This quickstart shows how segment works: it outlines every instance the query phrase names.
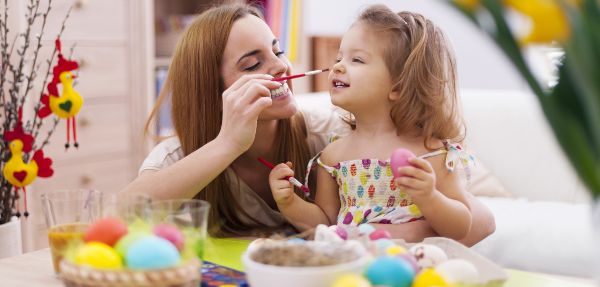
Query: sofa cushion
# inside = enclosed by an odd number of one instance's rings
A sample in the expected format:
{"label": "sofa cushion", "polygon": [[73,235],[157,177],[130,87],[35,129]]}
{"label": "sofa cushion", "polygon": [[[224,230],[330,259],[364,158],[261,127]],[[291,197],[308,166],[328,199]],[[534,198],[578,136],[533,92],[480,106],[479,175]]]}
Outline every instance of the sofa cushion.
{"label": "sofa cushion", "polygon": [[496,222],[496,231],[486,239],[475,245],[473,249],[503,267],[521,270],[580,277],[592,277],[595,264],[591,209],[589,204],[581,204],[545,201],[530,201],[525,199],[495,198],[478,197],[494,214]]}
{"label": "sofa cushion", "polygon": [[467,190],[471,193],[476,196],[497,197],[513,197],[513,194],[506,190],[502,184],[484,164],[481,160],[477,159],[475,165],[471,171],[471,177],[468,183]]}

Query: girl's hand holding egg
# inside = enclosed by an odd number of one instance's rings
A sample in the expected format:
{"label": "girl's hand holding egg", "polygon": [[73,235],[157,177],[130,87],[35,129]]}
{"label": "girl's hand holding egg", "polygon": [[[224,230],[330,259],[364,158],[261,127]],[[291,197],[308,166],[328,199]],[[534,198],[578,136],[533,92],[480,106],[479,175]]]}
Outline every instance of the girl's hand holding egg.
{"label": "girl's hand holding egg", "polygon": [[400,148],[394,151],[391,156],[390,163],[395,179],[396,184],[404,189],[411,197],[413,201],[418,202],[422,199],[430,196],[435,192],[436,179],[435,174],[431,165],[427,160],[417,157],[413,153],[408,150]]}

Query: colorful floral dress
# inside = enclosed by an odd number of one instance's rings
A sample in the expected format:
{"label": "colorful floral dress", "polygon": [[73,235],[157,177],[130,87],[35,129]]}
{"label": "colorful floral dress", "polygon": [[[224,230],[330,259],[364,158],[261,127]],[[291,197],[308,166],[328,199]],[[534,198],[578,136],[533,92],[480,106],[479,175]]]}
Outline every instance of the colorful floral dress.
{"label": "colorful floral dress", "polygon": [[[339,195],[341,206],[338,216],[337,223],[347,225],[358,225],[364,223],[373,223],[396,224],[408,222],[422,218],[420,210],[412,201],[409,195],[395,184],[389,160],[365,159],[351,160],[340,162],[333,166],[328,166],[320,162],[319,154],[308,164],[312,167],[312,162],[316,159],[317,164],[326,169],[336,181],[339,187]],[[459,145],[446,142],[445,148],[420,156],[420,158],[427,158],[439,155],[446,154],[445,166],[451,173],[460,164],[466,171],[468,177],[470,168],[474,163],[474,158]]]}

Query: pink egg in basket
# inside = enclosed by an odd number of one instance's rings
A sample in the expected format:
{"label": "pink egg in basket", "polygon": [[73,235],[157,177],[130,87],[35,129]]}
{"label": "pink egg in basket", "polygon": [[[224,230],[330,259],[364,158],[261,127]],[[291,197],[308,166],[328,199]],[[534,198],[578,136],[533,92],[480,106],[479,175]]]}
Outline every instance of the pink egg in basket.
{"label": "pink egg in basket", "polygon": [[290,243],[286,241],[267,239],[259,239],[252,242],[242,257],[248,281],[251,286],[274,287],[303,287],[307,286],[318,287],[331,287],[337,279],[343,275],[352,274],[359,275],[363,273],[371,257],[362,245],[358,241],[326,242],[307,241],[301,244],[297,242]]}
{"label": "pink egg in basket", "polygon": [[395,178],[403,176],[402,175],[402,174],[398,172],[398,168],[406,166],[409,166],[410,164],[408,160],[410,158],[415,157],[415,154],[410,151],[410,150],[402,148],[401,148],[394,150],[390,158],[390,164],[392,171],[393,174]]}

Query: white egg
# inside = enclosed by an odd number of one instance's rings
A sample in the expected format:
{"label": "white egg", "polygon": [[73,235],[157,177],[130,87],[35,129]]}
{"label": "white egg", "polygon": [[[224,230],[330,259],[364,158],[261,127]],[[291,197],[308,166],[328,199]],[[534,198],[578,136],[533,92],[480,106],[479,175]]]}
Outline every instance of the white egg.
{"label": "white egg", "polygon": [[470,262],[466,260],[462,259],[450,259],[436,266],[435,269],[440,275],[449,282],[454,284],[459,283],[473,284],[478,283],[478,272],[474,265]]}
{"label": "white egg", "polygon": [[433,267],[441,263],[446,261],[448,258],[446,254],[440,247],[429,244],[419,243],[412,246],[409,250],[415,257],[418,265],[422,268],[426,268]]}
{"label": "white egg", "polygon": [[344,240],[339,236],[335,230],[337,226],[331,226],[331,228],[325,225],[321,224],[316,227],[314,240],[316,241],[335,242],[343,242]]}

